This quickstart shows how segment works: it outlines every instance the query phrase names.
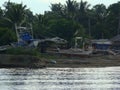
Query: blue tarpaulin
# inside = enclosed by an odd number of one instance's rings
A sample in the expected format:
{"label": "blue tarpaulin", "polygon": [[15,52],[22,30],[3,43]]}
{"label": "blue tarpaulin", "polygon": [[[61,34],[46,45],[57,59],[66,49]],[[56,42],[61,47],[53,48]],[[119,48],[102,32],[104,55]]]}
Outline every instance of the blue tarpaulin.
{"label": "blue tarpaulin", "polygon": [[110,48],[110,45],[108,44],[92,44],[94,45],[96,49],[106,50]]}
{"label": "blue tarpaulin", "polygon": [[32,37],[29,33],[23,33],[25,34],[21,34],[20,37],[23,41],[29,41],[33,38]]}

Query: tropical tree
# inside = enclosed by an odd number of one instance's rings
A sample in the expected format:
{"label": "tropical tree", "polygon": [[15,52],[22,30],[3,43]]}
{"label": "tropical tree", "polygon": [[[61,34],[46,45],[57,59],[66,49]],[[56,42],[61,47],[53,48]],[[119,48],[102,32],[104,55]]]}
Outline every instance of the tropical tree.
{"label": "tropical tree", "polygon": [[106,22],[107,24],[106,20],[108,13],[105,5],[103,4],[100,4],[96,5],[92,8],[94,20],[95,20],[94,27],[92,31],[92,35],[94,35],[94,38],[108,38],[108,35],[109,33],[106,27]]}
{"label": "tropical tree", "polygon": [[0,45],[7,45],[11,43],[9,42],[14,42],[16,40],[16,36],[14,32],[11,30],[7,28],[0,28]]}
{"label": "tropical tree", "polygon": [[25,14],[24,16],[26,17],[22,19],[25,20],[22,22],[31,23],[31,25],[34,21],[34,17],[33,12],[29,9],[25,9],[25,11],[23,10]]}
{"label": "tropical tree", "polygon": [[84,1],[84,2],[81,0],[81,2],[77,4],[79,5],[76,17],[76,21],[80,23],[82,26],[83,24],[83,26],[85,29],[86,30],[86,34],[90,34],[88,32],[88,20],[90,15],[87,14],[89,14],[89,10],[90,4],[87,3],[89,2]]}
{"label": "tropical tree", "polygon": [[0,19],[4,18],[3,17],[3,11],[0,7]]}
{"label": "tropical tree", "polygon": [[64,19],[61,19],[57,20],[53,20],[49,21],[49,28],[50,26],[49,31],[51,33],[55,36],[57,36],[66,40],[69,42],[68,45],[69,46],[71,46],[72,41],[74,37],[79,36],[83,37],[85,35],[84,32],[84,27],[83,29],[82,25],[78,24],[80,23],[74,22],[72,20]]}
{"label": "tropical tree", "polygon": [[11,2],[7,2],[4,4],[5,10],[5,15],[4,20],[5,18],[6,22],[10,22],[8,23],[12,24],[12,28],[16,27],[14,26],[16,25],[14,24],[19,25],[23,22],[21,21],[24,21],[25,17],[25,13],[26,5],[13,3]]}
{"label": "tropical tree", "polygon": [[[120,23],[119,25],[120,21],[120,2],[112,4],[108,7],[108,10],[107,10],[109,14],[108,13],[107,20],[107,27],[110,33],[111,38],[112,37],[118,34],[120,34]],[[112,32],[112,33],[111,34],[111,32]]]}
{"label": "tropical tree", "polygon": [[106,18],[107,14],[107,10],[105,5],[103,4],[97,4],[99,5],[95,5],[93,8],[94,13],[97,18],[97,19],[102,21]]}
{"label": "tropical tree", "polygon": [[51,13],[57,16],[55,17],[61,17],[65,15],[64,10],[64,5],[63,5],[60,3],[56,4],[51,4],[51,8],[50,6],[52,12],[54,13]]}
{"label": "tropical tree", "polygon": [[86,12],[89,10],[90,4],[89,5],[87,1],[82,2],[84,1],[81,0],[80,5],[79,12],[82,14],[88,13]]}
{"label": "tropical tree", "polygon": [[47,27],[45,21],[44,15],[38,14],[36,16],[35,14],[33,25],[34,34],[35,38],[46,38],[47,36],[47,30],[46,32]]}

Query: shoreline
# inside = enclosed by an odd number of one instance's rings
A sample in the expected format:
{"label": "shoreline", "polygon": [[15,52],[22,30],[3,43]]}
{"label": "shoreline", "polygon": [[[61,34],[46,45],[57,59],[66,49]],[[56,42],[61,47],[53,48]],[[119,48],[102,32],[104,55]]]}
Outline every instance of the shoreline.
{"label": "shoreline", "polygon": [[[57,59],[44,59],[33,56],[25,55],[1,55],[0,53],[0,68],[34,68],[32,69],[37,68],[93,68],[108,67],[116,67],[120,66],[120,55],[113,56],[113,55],[100,56],[87,58],[65,58],[65,59],[63,58],[59,59],[61,58]],[[52,62],[54,61],[57,63]]]}

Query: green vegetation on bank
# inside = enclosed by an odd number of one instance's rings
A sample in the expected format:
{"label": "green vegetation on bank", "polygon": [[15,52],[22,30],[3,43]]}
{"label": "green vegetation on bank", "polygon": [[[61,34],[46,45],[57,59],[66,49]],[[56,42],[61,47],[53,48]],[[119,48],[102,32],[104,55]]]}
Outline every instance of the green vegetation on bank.
{"label": "green vegetation on bank", "polygon": [[[19,55],[17,56],[22,55],[35,56],[36,57],[46,59],[59,59],[60,55],[50,54],[44,53],[40,53],[40,50],[37,48],[28,48],[22,47],[18,47],[16,48],[10,48],[4,51],[5,52],[0,52],[1,56],[2,54],[11,55],[15,55],[15,56]],[[67,58],[63,56],[62,56],[61,58]]]}
{"label": "green vegetation on bank", "polygon": [[31,48],[25,48],[20,47],[16,48],[12,48],[8,49],[4,52],[5,54],[18,55],[29,55],[38,56],[40,54],[38,50],[34,48],[33,49]]}

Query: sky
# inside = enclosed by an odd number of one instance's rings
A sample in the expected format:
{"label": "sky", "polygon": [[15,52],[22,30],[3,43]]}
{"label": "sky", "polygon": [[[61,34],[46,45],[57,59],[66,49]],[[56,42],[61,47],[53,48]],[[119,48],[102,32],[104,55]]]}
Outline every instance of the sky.
{"label": "sky", "polygon": [[[38,13],[36,14],[44,14],[44,11],[46,11],[50,10],[50,7],[51,3],[59,3],[59,2],[63,4],[65,4],[66,0],[9,0],[12,2],[21,3],[22,2],[25,6],[26,4],[28,9],[29,8],[34,14]],[[106,4],[104,5],[109,6],[109,5],[117,2],[120,0],[84,0],[82,1],[86,1],[90,4],[92,5],[90,6],[93,6],[97,4]],[[0,7],[4,8],[3,7],[4,2],[9,1],[7,0],[0,0]],[[82,0],[75,0],[79,2]]]}

